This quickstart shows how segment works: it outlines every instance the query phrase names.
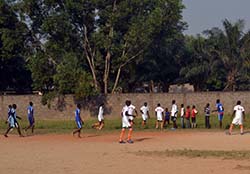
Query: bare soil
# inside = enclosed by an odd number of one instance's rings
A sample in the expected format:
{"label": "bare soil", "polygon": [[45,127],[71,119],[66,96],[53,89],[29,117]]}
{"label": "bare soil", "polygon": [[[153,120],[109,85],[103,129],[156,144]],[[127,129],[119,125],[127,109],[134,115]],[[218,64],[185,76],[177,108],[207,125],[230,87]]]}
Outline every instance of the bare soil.
{"label": "bare soil", "polygon": [[73,137],[72,135],[37,135],[21,138],[16,135],[12,134],[7,138],[0,136],[0,174],[77,174],[81,173],[92,174],[127,174],[131,173],[142,174],[156,174],[160,173],[177,174],[205,174],[209,173],[218,174],[231,174],[235,173],[240,174],[250,174],[250,160],[226,160],[222,158],[196,158],[180,157],[146,156],[136,155],[135,152],[144,151],[163,151],[167,149],[217,150],[250,150],[250,134],[247,133],[242,136],[237,133],[231,136],[225,134],[225,132],[185,132],[177,131],[175,132],[169,131],[167,132],[136,132],[133,134],[134,144],[118,144],[119,133],[91,134],[82,133],[82,138]]}

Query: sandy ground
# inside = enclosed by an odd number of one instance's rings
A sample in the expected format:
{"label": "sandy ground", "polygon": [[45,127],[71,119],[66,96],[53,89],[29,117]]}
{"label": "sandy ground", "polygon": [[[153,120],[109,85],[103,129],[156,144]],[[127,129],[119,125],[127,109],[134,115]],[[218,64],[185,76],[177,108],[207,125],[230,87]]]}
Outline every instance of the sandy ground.
{"label": "sandy ground", "polygon": [[133,135],[135,144],[120,144],[117,142],[119,135],[116,133],[99,135],[91,134],[83,134],[83,138],[79,139],[70,135],[38,135],[21,138],[15,135],[10,135],[9,138],[0,137],[0,174],[77,174],[81,173],[92,174],[126,174],[130,173],[143,174],[156,174],[160,173],[177,174],[206,174],[208,173],[219,174],[223,173],[228,174],[238,173],[237,174],[250,174],[250,161],[246,160],[227,160],[220,158],[198,158],[176,157],[140,156],[134,154],[134,152],[143,151],[163,151],[167,149],[177,149],[222,150],[250,150],[250,134],[241,135],[237,134],[230,136],[225,134],[225,132],[172,132],[135,132]]}

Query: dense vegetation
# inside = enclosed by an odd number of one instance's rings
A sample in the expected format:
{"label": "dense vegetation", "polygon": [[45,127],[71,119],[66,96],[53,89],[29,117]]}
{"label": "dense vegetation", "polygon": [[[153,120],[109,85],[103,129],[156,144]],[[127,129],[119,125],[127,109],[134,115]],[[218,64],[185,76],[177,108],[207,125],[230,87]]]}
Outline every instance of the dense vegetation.
{"label": "dense vegetation", "polygon": [[144,84],[148,84],[148,92],[152,91],[154,86],[158,87],[159,91],[167,92],[169,85],[187,83],[193,84],[196,91],[219,90],[250,90],[250,84],[250,31],[244,32],[244,20],[239,20],[234,23],[226,19],[223,22],[224,29],[212,28],[197,36],[187,36],[182,33],[189,26],[182,18],[182,11],[184,7],[181,0],[79,0],[75,1],[71,0],[2,0],[0,4],[0,91],[10,90],[19,91],[39,90],[45,95],[45,101],[51,97],[64,94],[73,93],[78,97],[84,97],[100,93],[133,92]]}

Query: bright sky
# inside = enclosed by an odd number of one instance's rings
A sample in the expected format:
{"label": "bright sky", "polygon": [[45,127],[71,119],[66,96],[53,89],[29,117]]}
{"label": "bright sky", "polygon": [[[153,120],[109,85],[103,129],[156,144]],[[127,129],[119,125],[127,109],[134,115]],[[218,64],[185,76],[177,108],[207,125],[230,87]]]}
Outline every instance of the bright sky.
{"label": "bright sky", "polygon": [[244,19],[245,21],[245,31],[250,29],[250,0],[183,0],[183,2],[186,7],[187,8],[183,11],[183,15],[184,21],[186,21],[187,22],[189,26],[187,31],[183,32],[186,34],[196,35],[207,29],[211,29],[213,27],[218,27],[222,29],[222,20],[227,19],[233,22],[237,21],[239,19]]}

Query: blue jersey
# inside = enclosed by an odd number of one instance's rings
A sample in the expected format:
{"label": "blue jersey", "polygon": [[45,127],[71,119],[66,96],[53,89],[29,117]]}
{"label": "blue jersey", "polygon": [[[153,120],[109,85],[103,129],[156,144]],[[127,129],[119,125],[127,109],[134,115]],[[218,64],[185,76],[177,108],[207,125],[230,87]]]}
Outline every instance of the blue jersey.
{"label": "blue jersey", "polygon": [[11,108],[9,108],[8,111],[8,119],[11,115]]}
{"label": "blue jersey", "polygon": [[224,112],[224,109],[222,104],[221,103],[217,103],[216,105],[218,113],[219,112],[220,113]]}
{"label": "blue jersey", "polygon": [[28,112],[28,116],[29,118],[33,117],[34,111],[32,106],[28,106],[27,110]]}
{"label": "blue jersey", "polygon": [[80,109],[78,107],[75,111],[75,121],[77,122],[81,121],[80,114]]}

